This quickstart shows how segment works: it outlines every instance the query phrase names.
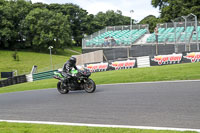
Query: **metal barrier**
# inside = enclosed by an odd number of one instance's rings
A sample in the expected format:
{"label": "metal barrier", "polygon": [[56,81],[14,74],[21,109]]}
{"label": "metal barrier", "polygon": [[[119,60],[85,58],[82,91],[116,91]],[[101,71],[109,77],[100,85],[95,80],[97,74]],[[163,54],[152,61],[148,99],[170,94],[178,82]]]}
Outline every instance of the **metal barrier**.
{"label": "metal barrier", "polygon": [[39,73],[33,74],[33,81],[46,79],[53,78],[54,72],[58,70],[50,70],[52,71],[48,71]]}

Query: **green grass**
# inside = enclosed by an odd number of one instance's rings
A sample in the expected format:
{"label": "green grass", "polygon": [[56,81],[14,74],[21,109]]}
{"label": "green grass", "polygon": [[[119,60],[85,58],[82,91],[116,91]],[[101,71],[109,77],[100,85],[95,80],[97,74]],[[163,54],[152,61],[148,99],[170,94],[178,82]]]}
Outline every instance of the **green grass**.
{"label": "green grass", "polygon": [[67,48],[75,51],[76,51],[80,53],[82,53],[82,47],[77,47],[73,46],[75,47],[71,47]]}
{"label": "green grass", "polygon": [[[0,72],[3,72],[17,70],[18,74],[18,75],[26,73],[30,73],[31,70],[33,65],[39,66],[38,67],[38,71],[46,71],[50,69],[51,69],[50,56],[51,55],[43,53],[29,52],[19,51],[18,53],[19,57],[19,61],[14,61],[12,55],[14,52],[15,51],[10,51],[0,50]],[[58,55],[52,55],[52,57],[53,67],[55,68],[59,66],[62,66],[71,55],[74,55],[78,53],[74,53],[68,50],[59,50],[57,54],[60,54]]]}
{"label": "green grass", "polygon": [[184,64],[169,65],[161,66],[155,66],[148,68],[138,68],[122,70],[114,71],[102,72],[93,74],[92,77],[98,85],[99,84],[119,83],[138,82],[157,81],[179,80],[187,80],[200,79],[200,63],[188,63]]}
{"label": "green grass", "polygon": [[109,128],[95,127],[77,126],[71,126],[55,125],[37,124],[32,124],[14,123],[0,122],[0,133],[197,133],[195,132],[187,131],[183,132],[175,131],[157,130],[143,130],[137,129],[119,128]]}
{"label": "green grass", "polygon": [[14,85],[5,87],[1,87],[0,89],[0,93],[16,92],[19,91],[34,90],[42,89],[51,88],[56,88],[57,82],[59,80],[53,79],[45,79],[47,80],[42,80],[31,82],[19,84]]}
{"label": "green grass", "polygon": [[[123,70],[100,72],[93,73],[91,77],[95,82],[97,84],[102,84],[119,83],[140,82],[155,81],[159,81],[180,80],[187,80],[200,79],[200,63],[188,63],[186,64],[169,65],[161,66],[156,66],[148,68],[136,68]],[[54,79],[46,79],[48,80],[43,80],[32,82],[14,85],[0,88],[0,93],[4,93],[11,92],[29,90],[41,89],[52,88],[56,88],[56,83],[57,85],[58,80]]]}

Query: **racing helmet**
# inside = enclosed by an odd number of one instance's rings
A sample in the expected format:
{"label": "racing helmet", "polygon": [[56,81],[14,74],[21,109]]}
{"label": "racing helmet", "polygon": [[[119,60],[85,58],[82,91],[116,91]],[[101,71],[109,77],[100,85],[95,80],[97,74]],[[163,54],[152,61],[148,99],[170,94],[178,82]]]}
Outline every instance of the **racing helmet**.
{"label": "racing helmet", "polygon": [[75,66],[76,64],[76,58],[74,57],[70,57],[69,62],[71,66]]}

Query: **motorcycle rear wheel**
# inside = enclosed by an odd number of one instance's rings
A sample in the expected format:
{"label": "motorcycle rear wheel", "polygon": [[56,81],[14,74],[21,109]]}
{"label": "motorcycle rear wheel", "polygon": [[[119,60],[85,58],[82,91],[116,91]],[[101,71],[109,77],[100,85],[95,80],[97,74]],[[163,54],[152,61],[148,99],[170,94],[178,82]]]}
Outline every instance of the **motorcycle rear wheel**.
{"label": "motorcycle rear wheel", "polygon": [[57,84],[57,90],[62,94],[66,94],[70,91],[65,87],[64,89],[62,84],[63,83],[59,82]]}
{"label": "motorcycle rear wheel", "polygon": [[84,88],[87,93],[92,93],[96,90],[96,86],[95,82],[91,79],[88,79],[86,84],[85,82]]}

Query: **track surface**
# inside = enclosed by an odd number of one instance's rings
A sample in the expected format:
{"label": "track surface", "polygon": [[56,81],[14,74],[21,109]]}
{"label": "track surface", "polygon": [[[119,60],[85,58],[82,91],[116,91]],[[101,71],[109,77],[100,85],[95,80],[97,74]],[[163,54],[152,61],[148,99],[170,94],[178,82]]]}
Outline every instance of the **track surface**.
{"label": "track surface", "polygon": [[163,127],[186,128],[191,128],[200,129],[200,81],[190,81],[186,82],[171,82],[149,83],[110,85],[103,85],[97,86],[97,89],[95,93],[89,94],[83,91],[71,92],[69,94],[63,95],[59,94],[56,89],[51,89],[30,91],[0,94],[0,119],[7,120],[17,120],[40,121],[68,122],[75,123],[107,124],[118,125],[147,126]]}

